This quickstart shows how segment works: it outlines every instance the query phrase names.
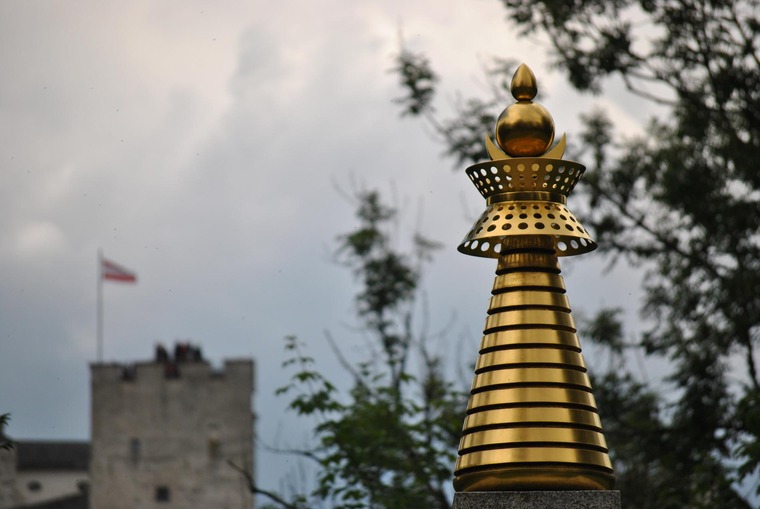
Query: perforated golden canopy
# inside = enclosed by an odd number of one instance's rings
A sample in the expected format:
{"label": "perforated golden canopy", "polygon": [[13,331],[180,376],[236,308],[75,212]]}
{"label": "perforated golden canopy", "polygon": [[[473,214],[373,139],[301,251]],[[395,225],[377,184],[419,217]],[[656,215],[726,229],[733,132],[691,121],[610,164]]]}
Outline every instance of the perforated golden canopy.
{"label": "perforated golden canopy", "polygon": [[512,237],[541,235],[548,237],[559,256],[577,255],[596,249],[597,245],[566,205],[566,199],[586,169],[578,163],[555,159],[533,158],[514,158],[477,164],[467,168],[466,173],[489,205],[458,247],[458,251],[471,255],[487,257],[498,257],[507,239]]}

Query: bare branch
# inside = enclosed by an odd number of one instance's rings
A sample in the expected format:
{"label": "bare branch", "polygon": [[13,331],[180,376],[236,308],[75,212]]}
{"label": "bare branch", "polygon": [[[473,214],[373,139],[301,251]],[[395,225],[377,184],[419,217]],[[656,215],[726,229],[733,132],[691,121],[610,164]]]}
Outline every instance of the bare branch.
{"label": "bare branch", "polygon": [[251,493],[255,495],[258,494],[262,495],[286,509],[305,509],[301,506],[292,504],[281,497],[277,494],[257,487],[250,472],[243,468],[237,465],[232,461],[228,459],[227,464],[244,477],[248,484]]}
{"label": "bare branch", "polygon": [[351,374],[355,383],[361,383],[362,379],[359,373],[355,370],[353,365],[347,360],[338,346],[330,331],[326,330],[323,332],[331,349],[342,367]]}

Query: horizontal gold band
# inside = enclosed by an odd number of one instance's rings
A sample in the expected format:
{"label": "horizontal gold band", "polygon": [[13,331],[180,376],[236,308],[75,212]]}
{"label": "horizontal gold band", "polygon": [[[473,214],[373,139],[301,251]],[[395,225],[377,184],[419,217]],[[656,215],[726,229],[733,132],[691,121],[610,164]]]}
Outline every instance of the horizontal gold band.
{"label": "horizontal gold band", "polygon": [[543,287],[552,290],[564,293],[565,289],[563,278],[557,274],[538,272],[513,272],[496,276],[494,282],[493,293],[497,293],[512,288],[517,289],[523,287]]}
{"label": "horizontal gold band", "polygon": [[504,308],[520,306],[540,306],[558,308],[570,312],[569,302],[565,294],[553,292],[539,291],[522,290],[496,294],[490,298],[489,312]]}
{"label": "horizontal gold band", "polygon": [[459,472],[453,482],[456,491],[494,491],[517,490],[529,491],[544,490],[608,490],[614,488],[615,478],[612,471],[602,468],[586,468],[577,465],[571,466],[566,465],[558,466],[531,464],[526,466],[516,465],[502,465]]}
{"label": "horizontal gold band", "polygon": [[569,350],[550,348],[517,348],[505,350],[496,350],[479,355],[476,365],[476,372],[494,366],[506,366],[514,364],[553,364],[577,367],[580,371],[586,371],[586,366],[582,354]]}
{"label": "horizontal gold band", "polygon": [[487,198],[487,204],[489,205],[506,202],[525,201],[538,201],[542,202],[546,201],[550,202],[559,203],[565,205],[567,202],[566,196],[560,193],[544,191],[512,191],[514,192],[509,192],[492,195]]}
{"label": "horizontal gold band", "polygon": [[590,428],[601,430],[601,422],[599,416],[595,411],[571,408],[547,407],[515,408],[491,409],[467,415],[464,420],[463,431],[472,430],[492,426],[511,426],[549,424],[557,424]]}
{"label": "horizontal gold band", "polygon": [[455,470],[455,475],[462,469],[492,465],[515,463],[561,463],[586,465],[604,468],[612,470],[611,462],[607,453],[583,449],[552,447],[520,447],[504,449],[477,451],[464,454],[457,459]]}
{"label": "horizontal gold band", "polygon": [[517,388],[508,388],[492,390],[470,395],[467,409],[469,413],[475,410],[485,407],[515,405],[548,404],[582,406],[592,410],[597,408],[593,394],[586,391],[567,388],[545,387],[521,387]]}
{"label": "horizontal gold band", "polygon": [[485,331],[498,328],[528,326],[545,326],[548,328],[553,328],[558,327],[575,331],[575,325],[570,312],[548,310],[532,309],[525,309],[523,310],[516,310],[499,312],[489,315],[486,320]]}
{"label": "horizontal gold band", "polygon": [[555,345],[572,348],[580,351],[580,344],[577,335],[573,332],[549,329],[513,329],[488,333],[482,338],[481,345],[481,351],[491,348],[518,345]]}
{"label": "horizontal gold band", "polygon": [[491,386],[512,384],[537,383],[565,384],[591,388],[590,381],[588,375],[584,372],[571,369],[549,368],[532,368],[520,368],[502,369],[481,373],[476,375],[473,380],[472,387],[473,391]]}
{"label": "horizontal gold band", "polygon": [[554,444],[561,447],[561,444],[584,446],[606,450],[608,446],[602,433],[589,430],[566,428],[527,427],[529,428],[517,428],[485,430],[465,435],[461,439],[459,446],[460,454],[469,449],[487,446],[491,447],[502,445],[506,447],[522,446],[528,447],[532,444]]}
{"label": "horizontal gold band", "polygon": [[[526,251],[504,253],[499,257],[497,265],[497,273],[518,269],[524,272],[527,268],[538,269],[537,272],[547,272],[559,274],[559,265],[556,255],[551,254],[544,252]],[[541,239],[547,245],[537,248],[553,251],[554,247],[553,242],[549,239]],[[522,248],[515,239],[508,248],[515,249],[531,249],[530,247]]]}

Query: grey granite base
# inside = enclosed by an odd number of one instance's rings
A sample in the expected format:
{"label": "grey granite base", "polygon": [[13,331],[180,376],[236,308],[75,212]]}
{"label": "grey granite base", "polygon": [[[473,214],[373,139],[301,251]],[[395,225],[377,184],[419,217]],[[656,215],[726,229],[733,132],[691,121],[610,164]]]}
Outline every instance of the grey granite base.
{"label": "grey granite base", "polygon": [[609,491],[513,491],[491,492],[461,492],[455,494],[452,509],[621,509],[620,491]]}

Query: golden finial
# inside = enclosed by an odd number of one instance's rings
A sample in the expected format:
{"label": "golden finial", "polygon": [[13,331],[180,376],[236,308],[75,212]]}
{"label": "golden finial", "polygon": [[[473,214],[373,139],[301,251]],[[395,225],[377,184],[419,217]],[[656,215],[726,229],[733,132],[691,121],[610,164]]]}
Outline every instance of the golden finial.
{"label": "golden finial", "polygon": [[525,64],[521,64],[516,71],[511,82],[511,92],[514,98],[519,101],[532,101],[535,97],[537,93],[537,86],[535,76],[530,68]]}
{"label": "golden finial", "polygon": [[527,65],[521,64],[516,71],[511,82],[511,93],[518,102],[507,107],[501,114],[496,123],[495,134],[497,143],[509,157],[536,157],[544,155],[551,145],[554,138],[554,124],[551,116],[547,110],[539,104],[532,102],[537,92],[536,77]]}

